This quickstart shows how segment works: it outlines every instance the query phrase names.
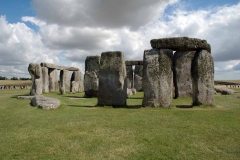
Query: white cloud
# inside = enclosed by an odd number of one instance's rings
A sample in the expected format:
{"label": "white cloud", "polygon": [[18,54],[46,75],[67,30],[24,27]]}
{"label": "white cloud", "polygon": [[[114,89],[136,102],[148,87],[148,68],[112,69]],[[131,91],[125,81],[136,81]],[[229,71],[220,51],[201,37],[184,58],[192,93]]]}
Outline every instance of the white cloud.
{"label": "white cloud", "polygon": [[37,13],[37,17],[49,23],[57,24],[65,26],[91,27],[112,28],[116,28],[127,27],[135,29],[145,24],[158,17],[159,13],[163,12],[166,6],[177,2],[179,0],[147,0],[149,1],[143,0],[94,0],[50,0],[43,0],[39,1],[37,0],[33,0],[33,6]]}
{"label": "white cloud", "polygon": [[58,59],[56,55],[59,52],[50,50],[45,47],[41,40],[41,36],[33,31],[33,30],[29,28],[23,23],[17,23],[11,24],[6,21],[6,17],[0,15],[0,27],[2,31],[0,33],[1,40],[0,41],[0,58],[1,70],[0,74],[10,74],[10,73],[19,75],[25,74],[25,76],[29,76],[28,75],[27,67],[29,63],[35,62],[40,63],[41,61],[52,62],[58,63]]}
{"label": "white cloud", "polygon": [[[83,71],[86,56],[93,55],[99,55],[105,51],[117,50],[125,52],[125,59],[142,59],[144,49],[150,49],[150,40],[154,38],[160,38],[180,36],[184,36],[205,39],[212,45],[212,53],[215,63],[216,72],[218,79],[223,79],[226,75],[240,79],[238,72],[240,60],[239,52],[240,48],[240,32],[239,28],[240,24],[240,3],[232,6],[224,6],[216,8],[211,8],[187,11],[183,5],[181,0],[174,8],[174,12],[167,15],[164,10],[168,6],[178,2],[178,0],[163,0],[165,1],[153,0],[148,1],[142,0],[107,0],[95,1],[91,0],[87,1],[81,0],[50,0],[52,1],[43,0],[39,1],[33,0],[33,6],[37,13],[37,17],[22,17],[22,22],[30,22],[38,26],[37,34],[23,23],[9,24],[4,17],[0,17],[0,28],[5,32],[0,32],[0,55],[4,57],[0,63],[6,65],[26,65],[31,62],[38,62],[45,61],[55,63],[64,62],[64,65],[78,65]],[[13,57],[7,56],[3,55],[10,55]],[[64,52],[63,54],[57,54]]]}

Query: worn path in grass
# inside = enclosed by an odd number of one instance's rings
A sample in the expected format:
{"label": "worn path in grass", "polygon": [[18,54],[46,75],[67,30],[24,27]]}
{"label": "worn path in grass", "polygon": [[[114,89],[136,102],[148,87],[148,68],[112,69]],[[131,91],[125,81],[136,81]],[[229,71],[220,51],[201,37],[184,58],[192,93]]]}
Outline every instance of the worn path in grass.
{"label": "worn path in grass", "polygon": [[216,105],[222,107],[207,107],[205,106],[190,108],[191,102],[191,98],[184,98],[174,99],[170,108],[140,108],[143,92],[133,96],[128,99],[128,107],[124,108],[113,108],[109,106],[103,107],[96,107],[97,98],[83,99],[83,93],[61,95],[58,93],[53,93],[45,94],[45,96],[54,97],[60,99],[62,104],[57,110],[42,110],[35,107],[31,107],[28,100],[17,100],[15,96],[20,95],[28,94],[29,90],[0,90],[0,159],[139,159],[239,159],[240,155],[240,99],[235,97],[240,95],[239,90],[233,95],[223,96],[219,94],[215,96],[216,101]]}

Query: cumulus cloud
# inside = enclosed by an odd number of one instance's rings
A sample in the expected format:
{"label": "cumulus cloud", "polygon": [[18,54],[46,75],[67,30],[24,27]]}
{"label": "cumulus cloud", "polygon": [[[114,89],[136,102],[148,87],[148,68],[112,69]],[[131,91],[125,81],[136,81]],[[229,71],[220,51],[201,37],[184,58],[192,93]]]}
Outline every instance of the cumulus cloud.
{"label": "cumulus cloud", "polygon": [[[150,40],[154,38],[160,38],[180,36],[184,36],[205,39],[212,45],[212,52],[215,62],[215,72],[219,75],[223,75],[217,78],[222,80],[225,76],[230,74],[234,77],[238,73],[240,60],[239,54],[240,46],[240,34],[239,30],[240,22],[240,3],[235,5],[195,10],[188,10],[183,7],[184,3],[179,0],[151,0],[147,1],[143,0],[101,0],[97,1],[91,0],[50,0],[52,1],[43,0],[39,1],[33,0],[32,4],[37,13],[37,17],[22,17],[22,23],[9,24],[4,16],[0,18],[0,27],[3,32],[0,32],[0,56],[5,58],[0,60],[0,64],[7,65],[26,65],[31,62],[38,62],[45,61],[55,63],[64,62],[64,65],[73,65],[84,70],[84,63],[87,55],[99,55],[105,51],[117,50],[125,52],[125,59],[133,60],[142,59],[144,49],[151,49]],[[38,31],[35,32],[23,23],[29,22],[38,26]],[[165,13],[169,6],[172,12]],[[4,71],[9,69],[0,67]],[[180,4],[174,6],[172,4]]]}
{"label": "cumulus cloud", "polygon": [[37,17],[49,23],[57,24],[66,26],[91,27],[112,28],[116,28],[127,27],[135,29],[141,26],[146,24],[152,20],[157,18],[161,12],[163,12],[167,5],[170,5],[177,2],[179,0],[147,0],[149,1],[143,0],[94,0],[50,0],[43,0],[39,1],[37,0],[33,0],[33,6],[37,13]]}
{"label": "cumulus cloud", "polygon": [[5,16],[0,16],[0,26],[1,30],[0,35],[0,54],[1,74],[12,73],[21,74],[25,73],[25,75],[28,75],[27,70],[27,65],[32,62],[39,62],[43,61],[50,62],[58,62],[58,59],[56,55],[58,53],[55,51],[50,50],[45,47],[41,40],[41,36],[33,31],[33,30],[29,28],[23,23],[16,23],[12,24],[8,23]]}

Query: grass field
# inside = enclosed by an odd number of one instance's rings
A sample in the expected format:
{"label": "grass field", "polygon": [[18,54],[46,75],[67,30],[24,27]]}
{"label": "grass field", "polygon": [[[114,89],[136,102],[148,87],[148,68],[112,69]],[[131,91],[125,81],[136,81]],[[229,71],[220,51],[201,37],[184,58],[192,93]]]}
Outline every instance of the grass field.
{"label": "grass field", "polygon": [[24,85],[31,86],[32,85],[32,81],[28,80],[0,80],[0,86],[5,85],[14,85],[19,86]]}
{"label": "grass field", "polygon": [[207,106],[188,108],[191,104],[191,98],[180,98],[172,101],[171,107],[167,108],[139,108],[141,104],[143,93],[139,92],[127,100],[128,108],[96,107],[97,99],[95,98],[83,99],[83,93],[61,95],[58,93],[49,93],[44,95],[61,99],[61,106],[55,110],[43,110],[29,106],[29,100],[17,100],[15,96],[22,95],[27,95],[30,90],[0,90],[0,159],[107,159],[202,159],[240,159],[240,99],[235,97],[240,95],[240,90],[236,89],[235,95],[222,95],[218,94],[215,96],[216,106],[207,107]]}

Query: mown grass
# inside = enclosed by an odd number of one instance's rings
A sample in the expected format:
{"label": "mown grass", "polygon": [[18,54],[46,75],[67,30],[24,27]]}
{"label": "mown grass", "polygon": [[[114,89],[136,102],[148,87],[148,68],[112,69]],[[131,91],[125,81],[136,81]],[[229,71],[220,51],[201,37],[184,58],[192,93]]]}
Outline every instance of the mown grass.
{"label": "mown grass", "polygon": [[30,80],[0,80],[0,86],[3,85],[12,85],[19,86],[24,85],[31,86],[32,85],[32,81]]}
{"label": "mown grass", "polygon": [[44,95],[61,99],[61,106],[55,110],[43,110],[29,106],[29,100],[17,100],[15,96],[28,94],[30,90],[0,90],[0,159],[145,159],[239,159],[240,155],[240,99],[235,97],[240,95],[240,90],[236,89],[236,94],[223,96],[219,94],[215,96],[216,106],[208,107],[204,106],[189,108],[191,102],[191,98],[180,98],[172,101],[171,107],[167,108],[140,108],[143,95],[142,91],[127,100],[128,107],[124,108],[100,107],[96,107],[97,99],[93,98],[87,99],[83,98],[83,93],[61,95],[58,93],[49,93]]}

